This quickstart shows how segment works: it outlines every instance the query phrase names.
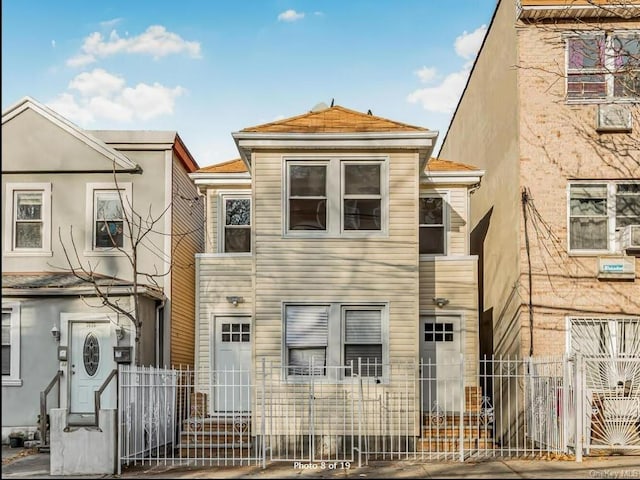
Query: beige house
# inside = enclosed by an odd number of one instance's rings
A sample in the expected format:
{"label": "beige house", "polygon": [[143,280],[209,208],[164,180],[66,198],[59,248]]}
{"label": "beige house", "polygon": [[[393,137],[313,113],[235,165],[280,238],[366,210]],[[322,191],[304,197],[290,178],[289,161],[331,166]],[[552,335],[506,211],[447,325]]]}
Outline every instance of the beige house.
{"label": "beige house", "polygon": [[479,256],[481,353],[551,355],[580,352],[586,355],[638,356],[640,349],[640,265],[638,261],[640,242],[640,2],[524,0],[500,0],[441,149],[441,156],[475,164],[487,172],[471,206],[471,253]]}
{"label": "beige house", "polygon": [[[462,354],[466,360],[466,377],[471,385],[477,378],[478,339],[477,298],[477,257],[469,254],[468,208],[470,195],[479,185],[483,171],[466,165],[430,158],[438,132],[335,106],[320,105],[302,115],[233,132],[241,158],[198,170],[190,176],[206,198],[206,250],[196,256],[197,280],[196,368],[206,377],[206,372],[239,369],[253,375],[263,359],[282,368],[282,384],[296,385],[312,374],[337,388],[357,370],[364,377],[393,389],[394,379],[389,365],[419,361],[459,362]],[[250,410],[251,397],[230,403],[227,397],[210,399],[209,411]]]}
{"label": "beige house", "polygon": [[[203,249],[202,206],[196,188],[187,175],[199,167],[175,131],[88,131],[80,128],[36,100],[25,98],[2,113],[2,437],[14,431],[35,431],[40,410],[40,394],[60,371],[59,382],[48,395],[48,407],[66,409],[68,424],[94,422],[94,394],[120,362],[132,363],[136,357],[135,329],[123,313],[133,309],[134,291],[139,293],[139,318],[142,323],[139,346],[139,363],[146,365],[192,364],[194,348],[194,255]],[[105,306],[92,284],[82,280],[92,273],[101,292],[123,310],[117,312]],[[115,380],[111,382],[101,399],[104,408],[116,408]],[[136,286],[130,262],[133,252],[137,254],[138,277]],[[134,247],[141,231],[148,234]],[[128,232],[128,225],[133,225],[133,237]],[[79,277],[70,270],[73,265]]]}

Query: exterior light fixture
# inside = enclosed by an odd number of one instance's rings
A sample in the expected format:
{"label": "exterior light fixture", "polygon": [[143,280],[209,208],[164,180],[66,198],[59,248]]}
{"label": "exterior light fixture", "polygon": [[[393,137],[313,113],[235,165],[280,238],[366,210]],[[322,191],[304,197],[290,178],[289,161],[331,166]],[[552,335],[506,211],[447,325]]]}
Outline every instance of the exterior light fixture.
{"label": "exterior light fixture", "polygon": [[448,304],[449,304],[449,299],[442,297],[436,297],[438,298],[433,298],[433,303],[437,305],[440,308],[442,308]]}
{"label": "exterior light fixture", "polygon": [[115,329],[116,337],[118,340],[122,340],[124,337],[124,329],[122,326],[118,325]]}
{"label": "exterior light fixture", "polygon": [[60,341],[61,332],[60,332],[59,328],[55,325],[54,325],[51,330],[50,332],[53,338],[58,342]]}
{"label": "exterior light fixture", "polygon": [[227,296],[226,299],[229,303],[231,303],[234,307],[238,305],[239,303],[243,303],[244,302],[244,298],[240,296]]}

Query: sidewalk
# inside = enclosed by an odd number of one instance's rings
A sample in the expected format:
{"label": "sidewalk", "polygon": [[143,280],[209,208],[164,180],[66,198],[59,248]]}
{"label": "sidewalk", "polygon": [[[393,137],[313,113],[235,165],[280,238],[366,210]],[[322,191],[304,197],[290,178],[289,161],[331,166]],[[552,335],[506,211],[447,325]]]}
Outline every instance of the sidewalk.
{"label": "sidewalk", "polygon": [[[263,470],[260,466],[226,467],[193,466],[181,467],[140,465],[123,468],[121,478],[252,478],[259,479],[282,478],[452,478],[592,478],[640,479],[640,456],[613,456],[611,457],[587,458],[583,462],[552,460],[493,460],[480,462],[450,463],[431,463],[411,461],[393,461],[373,462],[359,469],[356,464],[348,468],[339,462],[335,463],[317,464],[311,468],[296,468],[292,462],[273,462]],[[37,453],[33,450],[2,447],[2,478],[119,478],[114,475],[99,475],[75,477],[49,476],[49,454]]]}

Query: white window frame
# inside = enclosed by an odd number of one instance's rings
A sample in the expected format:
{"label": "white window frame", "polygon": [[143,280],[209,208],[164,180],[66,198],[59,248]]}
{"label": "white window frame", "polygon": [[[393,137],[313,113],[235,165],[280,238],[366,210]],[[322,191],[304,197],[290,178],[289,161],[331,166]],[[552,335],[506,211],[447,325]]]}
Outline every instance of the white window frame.
{"label": "white window frame", "polygon": [[[340,183],[341,187],[340,194],[340,236],[367,236],[381,233],[387,223],[386,216],[387,208],[385,208],[385,201],[388,197],[386,194],[385,181],[386,175],[385,162],[381,160],[362,160],[342,159],[340,162]],[[376,230],[371,230],[345,229],[345,217],[344,202],[349,199],[373,199],[380,200],[380,228]],[[380,194],[363,194],[355,195],[346,193],[346,167],[350,165],[378,165],[380,168]]]}
{"label": "white window frame", "polygon": [[[5,256],[52,256],[51,243],[51,226],[52,222],[51,207],[51,183],[7,183],[5,194]],[[42,248],[15,248],[15,217],[16,211],[15,198],[15,194],[21,192],[42,192]]]}
{"label": "white window frame", "polygon": [[[570,32],[563,35],[565,52],[565,99],[568,104],[581,104],[610,102],[621,103],[640,103],[640,95],[637,97],[614,97],[614,79],[616,71],[615,62],[615,55],[613,43],[614,37],[640,37],[640,30],[630,29],[632,30],[618,30],[610,32],[600,31]],[[605,52],[604,65],[601,69],[588,69],[580,70],[570,69],[569,43],[571,39],[594,39],[600,37],[604,37]],[[603,74],[605,78],[605,95],[601,97],[581,98],[569,97],[568,91],[569,87],[569,73],[582,73],[586,75],[593,74]]]}
{"label": "white window frame", "polygon": [[[389,156],[353,156],[345,155],[326,157],[322,157],[298,155],[294,157],[282,157],[282,180],[282,226],[284,238],[353,238],[388,237],[389,211],[389,166]],[[381,230],[344,230],[343,226],[344,182],[344,169],[343,164],[354,164],[359,162],[380,165],[381,187]],[[327,172],[326,199],[326,230],[289,230],[289,169],[290,165],[315,166],[326,166]]]}
{"label": "white window frame", "polygon": [[[382,351],[381,367],[382,371],[381,377],[371,376],[363,376],[362,379],[388,378],[388,372],[385,372],[389,364],[388,326],[388,321],[386,317],[387,310],[386,305],[378,304],[341,304],[341,365],[348,370],[346,363],[345,348],[348,345],[381,345]],[[362,311],[364,310],[375,311],[380,311],[380,321],[381,337],[380,342],[347,342],[346,335],[346,311]],[[358,371],[354,363],[354,374]],[[345,373],[345,378],[349,378],[352,376]]]}
{"label": "white window frame", "polygon": [[[444,252],[442,253],[434,254],[420,253],[420,228],[430,228],[425,224],[418,223],[418,251],[421,259],[427,259],[437,257],[447,257],[449,250],[449,246],[450,204],[450,190],[444,191],[421,192],[418,198],[438,198],[442,199],[443,205],[443,231],[444,239],[443,237]],[[420,206],[418,203],[418,214],[420,217],[420,212],[419,210]]]}
{"label": "white window frame", "polygon": [[7,311],[11,311],[11,318],[10,341],[11,348],[10,361],[10,375],[2,375],[2,386],[22,386],[22,381],[20,377],[20,337],[21,319],[20,304],[17,302],[2,302],[2,308],[3,312]]}
{"label": "white window frame", "polygon": [[[282,344],[281,348],[282,354],[282,366],[288,366],[289,348],[286,339],[286,307],[293,306],[327,307],[329,312],[328,325],[328,336],[325,356],[326,362],[326,368],[325,375],[314,375],[314,380],[326,383],[339,383],[352,381],[352,375],[345,375],[346,368],[344,355],[345,343],[345,330],[344,311],[349,310],[369,310],[381,310],[382,353],[382,377],[362,377],[364,382],[388,384],[389,380],[389,306],[388,302],[303,302],[282,302]],[[287,382],[304,383],[309,381],[310,375],[285,374]]]}
{"label": "white window frame", "polygon": [[[617,185],[624,184],[633,184],[640,183],[640,181],[622,180],[572,180],[567,183],[567,206],[566,210],[567,242],[567,252],[571,255],[601,255],[607,253],[622,253],[622,246],[621,242],[622,228],[616,229],[616,201]],[[607,189],[607,249],[571,249],[571,214],[570,210],[571,204],[571,186],[574,185],[606,185]]]}
{"label": "white window frame", "polygon": [[[219,227],[217,232],[218,238],[218,253],[227,256],[251,256],[254,249],[253,240],[254,235],[253,228],[253,203],[252,196],[250,191],[220,191],[218,194],[218,223]],[[250,203],[250,223],[248,227],[250,230],[250,248],[249,252],[225,252],[225,231],[227,227],[226,224],[226,199],[247,199]]]}
{"label": "white window frame", "polygon": [[[118,184],[114,183],[87,183],[86,188],[86,208],[85,229],[86,235],[84,256],[118,256],[123,255],[122,251],[131,252],[131,239],[127,230],[127,218],[131,220],[132,207],[133,203],[132,190],[132,182],[119,182]],[[95,229],[94,208],[95,192],[98,190],[120,190],[123,204],[123,247],[95,247]]]}

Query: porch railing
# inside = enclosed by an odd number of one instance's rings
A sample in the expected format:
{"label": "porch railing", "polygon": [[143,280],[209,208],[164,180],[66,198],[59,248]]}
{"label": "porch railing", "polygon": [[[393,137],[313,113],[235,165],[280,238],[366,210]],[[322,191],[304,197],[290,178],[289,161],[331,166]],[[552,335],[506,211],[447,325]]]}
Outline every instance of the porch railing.
{"label": "porch railing", "polygon": [[49,449],[49,443],[47,439],[47,426],[49,423],[48,418],[47,399],[50,392],[54,386],[58,385],[57,394],[57,405],[60,406],[60,379],[63,374],[63,370],[58,370],[46,388],[40,394],[40,414],[38,419],[40,439],[41,443],[38,450],[45,451]]}

